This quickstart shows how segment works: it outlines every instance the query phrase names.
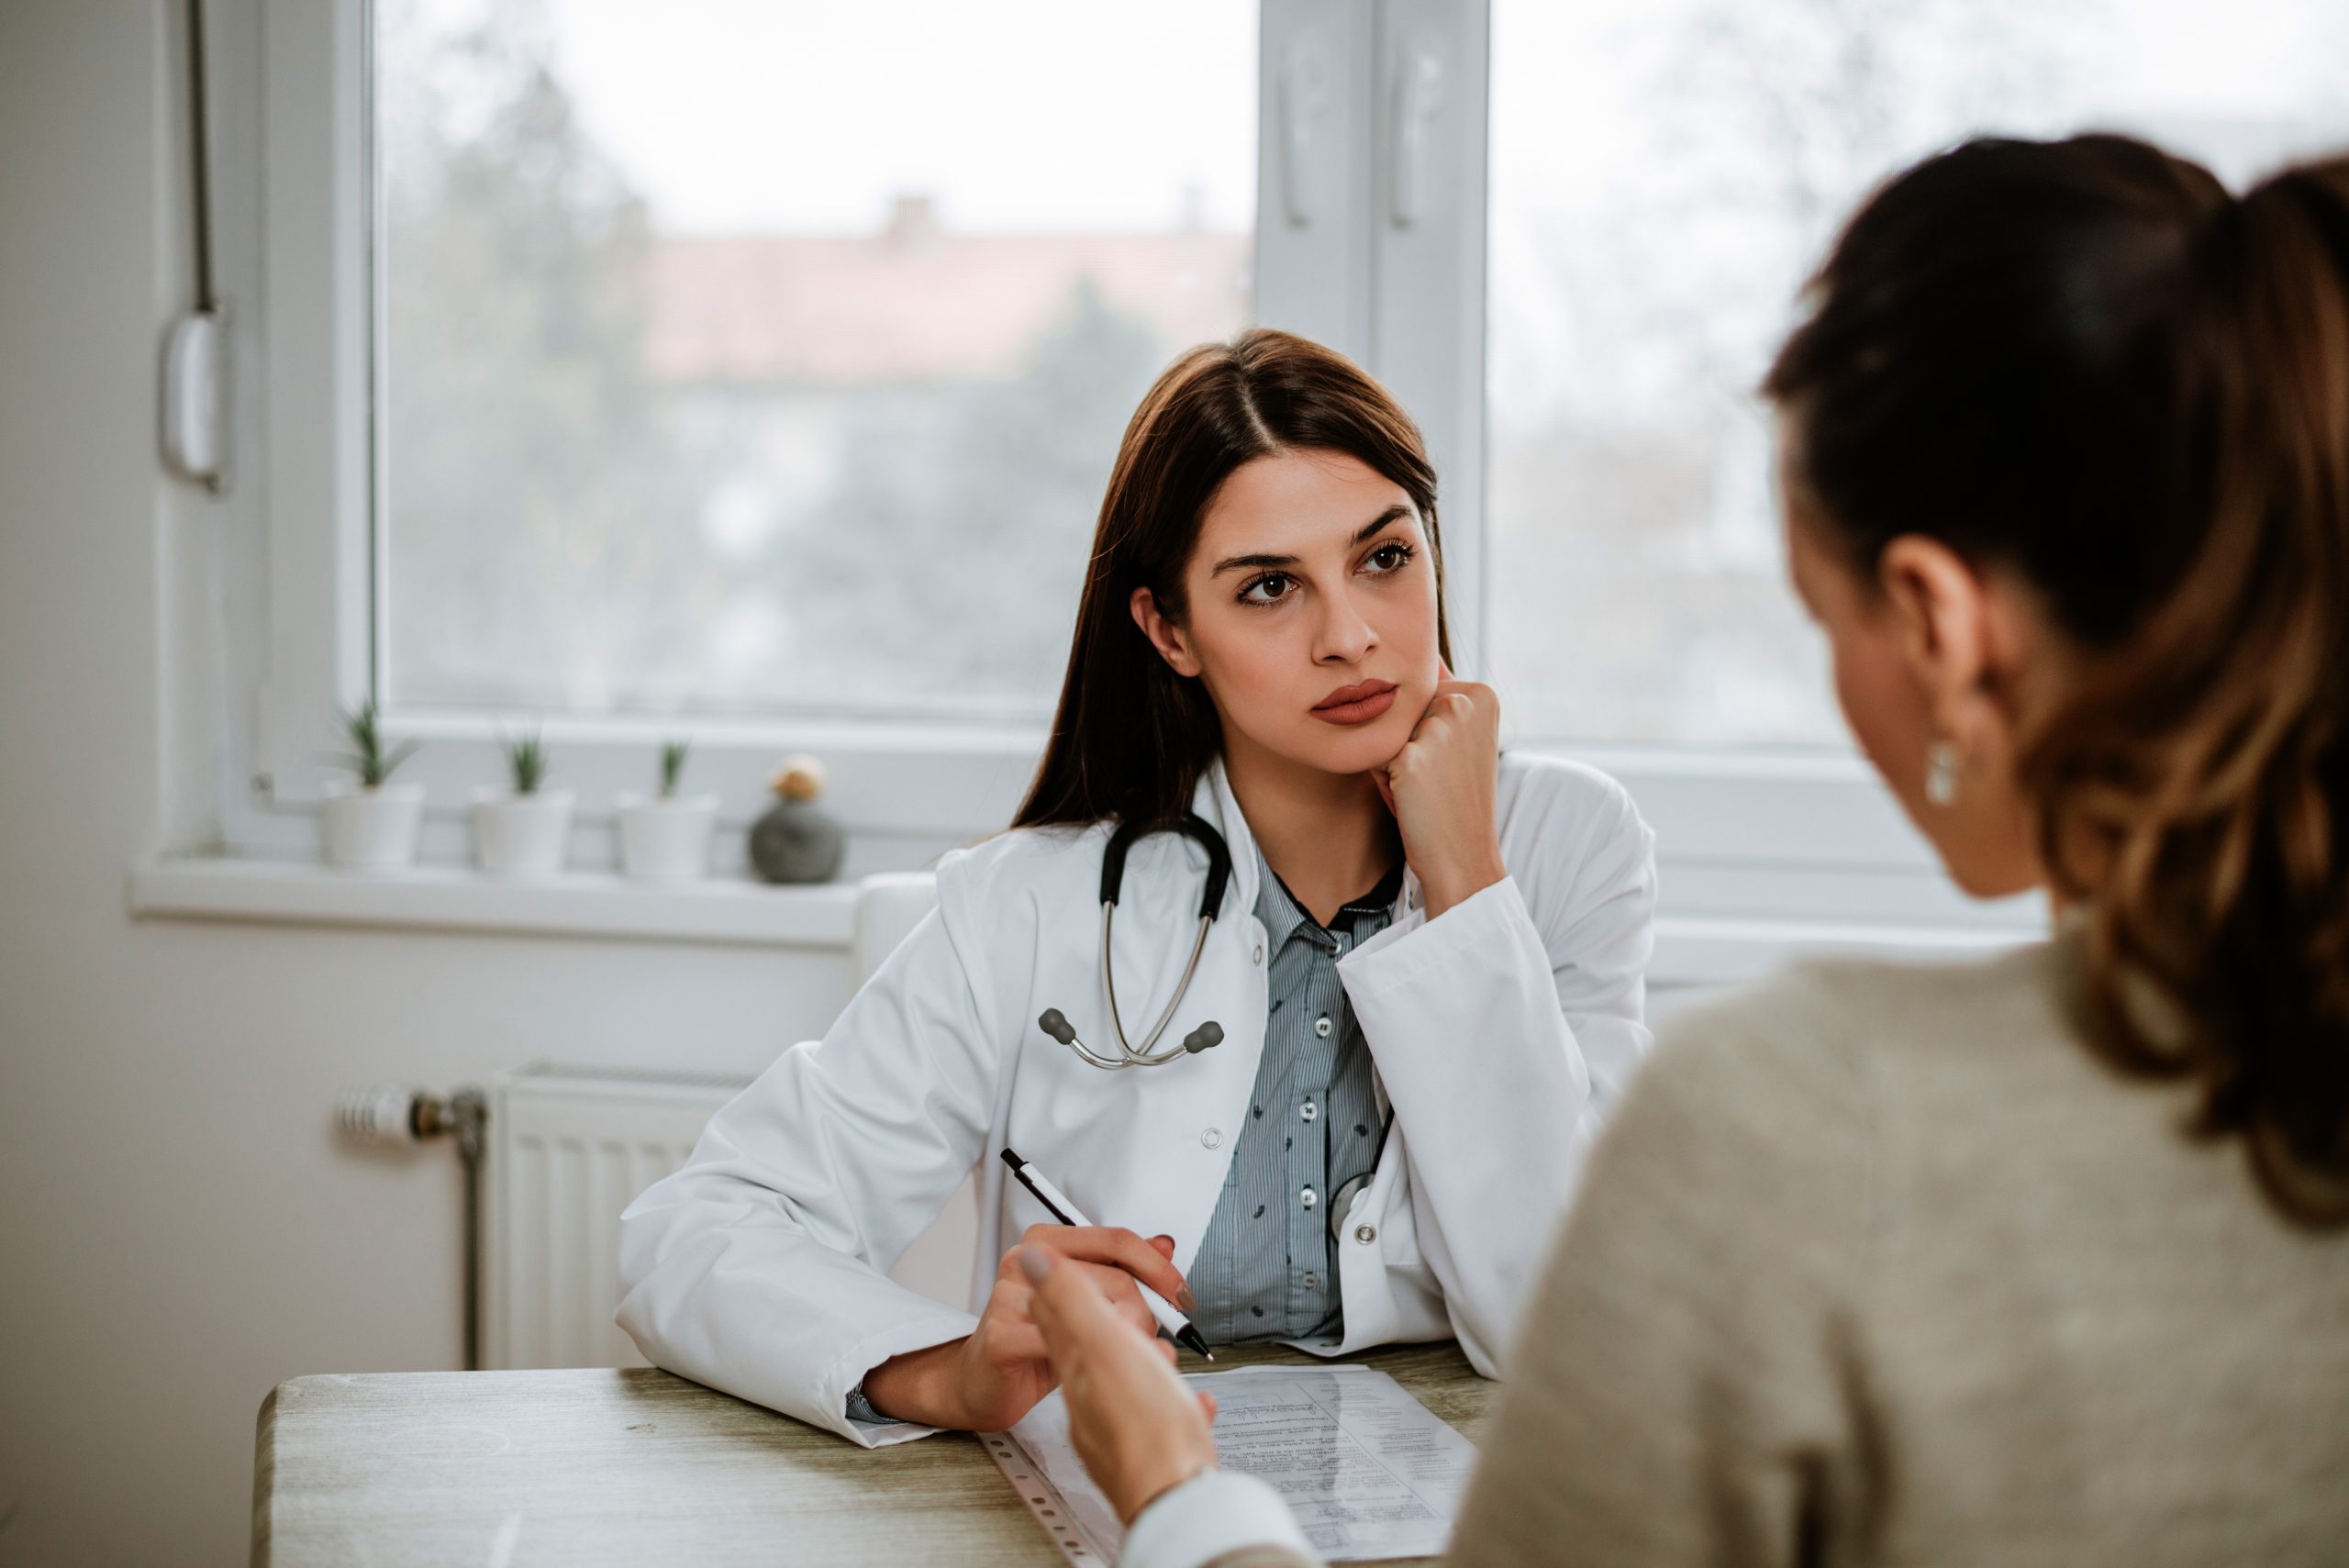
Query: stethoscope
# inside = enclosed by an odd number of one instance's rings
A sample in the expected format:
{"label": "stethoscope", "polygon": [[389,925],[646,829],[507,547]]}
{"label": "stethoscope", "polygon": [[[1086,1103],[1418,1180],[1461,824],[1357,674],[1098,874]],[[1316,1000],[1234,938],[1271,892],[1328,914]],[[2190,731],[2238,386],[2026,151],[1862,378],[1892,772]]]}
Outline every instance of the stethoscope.
{"label": "stethoscope", "polygon": [[[1230,849],[1219,832],[1194,813],[1165,828],[1195,840],[1206,850],[1209,861],[1197,931],[1188,962],[1173,997],[1139,1048],[1128,1040],[1118,1006],[1111,954],[1112,925],[1128,853],[1134,843],[1154,829],[1135,822],[1121,823],[1105,848],[1102,881],[1101,973],[1120,1056],[1112,1057],[1091,1049],[1077,1036],[1059,1008],[1048,1008],[1038,1019],[1042,1031],[1095,1067],[1113,1071],[1130,1067],[1162,1065],[1219,1044],[1225,1032],[1215,1020],[1205,1021],[1175,1045],[1160,1051],[1154,1049],[1192,981],[1212,923],[1218,916],[1230,872]],[[1355,1196],[1369,1185],[1375,1173],[1364,1172],[1341,1184],[1330,1204],[1328,1225],[1333,1240],[1343,1241],[1342,1229]],[[1381,1125],[1381,1147],[1394,1117],[1390,1107]]]}
{"label": "stethoscope", "polygon": [[[1187,992],[1223,899],[1231,867],[1229,847],[1220,833],[1194,813],[1163,828],[1128,820],[1116,829],[1105,849],[1101,885],[1101,974],[1119,1054],[1113,1056],[1091,1048],[1077,1036],[1059,1008],[1049,1008],[1038,1018],[1041,1029],[1093,1066],[1108,1071],[1164,1064],[1219,1044],[1225,1035],[1219,1024],[1208,1019],[1176,1044],[1159,1051],[1157,1044]],[[1173,831],[1197,842],[1208,855],[1206,886],[1200,906],[1198,929],[1189,959],[1173,996],[1139,1047],[1128,1040],[1117,1002],[1112,955],[1113,917],[1120,892],[1127,856],[1133,844],[1151,832]]]}

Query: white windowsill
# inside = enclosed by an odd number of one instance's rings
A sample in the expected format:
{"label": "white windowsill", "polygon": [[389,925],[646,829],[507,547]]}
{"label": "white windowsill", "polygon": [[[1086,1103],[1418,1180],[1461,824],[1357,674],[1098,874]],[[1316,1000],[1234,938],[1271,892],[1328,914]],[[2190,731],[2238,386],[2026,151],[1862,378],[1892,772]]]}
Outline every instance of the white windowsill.
{"label": "white windowsill", "polygon": [[2043,933],[2035,929],[1887,926],[1744,919],[1660,917],[1656,922],[1655,952],[1647,976],[1653,987],[1729,984],[1756,979],[1787,963],[1808,958],[1843,956],[1905,962],[1946,962],[1985,957],[2039,940]]}
{"label": "white windowsill", "polygon": [[[778,888],[731,878],[667,885],[633,883],[613,874],[575,873],[540,881],[499,880],[463,869],[423,867],[395,873],[348,872],[304,863],[228,858],[150,860],[133,868],[130,906],[140,917],[602,938],[846,951],[852,940],[859,888],[854,883]],[[1792,960],[1831,953],[1894,959],[1961,959],[1988,954],[2035,938],[2035,931],[1662,917],[1650,981],[1657,986],[1714,985],[1750,980]]]}
{"label": "white windowsill", "polygon": [[852,938],[859,889],[854,883],[778,888],[729,877],[665,884],[638,884],[610,873],[571,873],[543,880],[505,880],[457,868],[419,867],[395,872],[343,871],[313,864],[228,858],[149,860],[132,869],[131,910],[143,917],[552,935],[845,950]]}

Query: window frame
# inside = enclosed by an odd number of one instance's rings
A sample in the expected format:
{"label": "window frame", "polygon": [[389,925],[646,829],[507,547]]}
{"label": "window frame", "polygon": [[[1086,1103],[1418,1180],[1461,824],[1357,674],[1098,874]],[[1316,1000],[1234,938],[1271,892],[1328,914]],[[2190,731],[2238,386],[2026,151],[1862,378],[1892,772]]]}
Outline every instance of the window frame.
{"label": "window frame", "polygon": [[[251,268],[227,280],[262,383],[239,448],[250,459],[234,511],[259,540],[261,628],[249,657],[229,659],[238,700],[224,704],[222,834],[228,853],[285,860],[315,855],[317,804],[334,710],[371,692],[381,661],[372,583],[382,563],[376,363],[369,45],[373,6],[232,3],[216,30],[251,47],[215,49],[222,91],[262,105],[258,147],[226,148],[222,183],[245,190],[259,216]],[[1486,611],[1483,417],[1489,0],[1263,0],[1259,46],[1256,318],[1313,336],[1358,358],[1415,411],[1445,482],[1442,522],[1455,643],[1464,674],[1480,670]],[[1695,920],[2034,933],[2044,918],[2027,900],[1976,905],[1961,897],[1871,770],[1849,753],[1649,748],[1526,741],[1520,749],[1581,759],[1623,782],[1657,833],[1668,916]],[[1041,728],[783,718],[547,719],[555,782],[578,795],[573,864],[609,865],[614,793],[648,783],[661,738],[692,734],[692,785],[721,795],[721,834],[739,838],[763,806],[765,779],[784,754],[814,751],[830,769],[829,806],[851,831],[849,874],[916,866],[1008,820],[1041,748]],[[427,859],[460,859],[468,790],[501,778],[496,721],[476,714],[402,708],[385,716],[391,735],[425,743],[401,774],[428,786]],[[1419,159],[1415,210],[1398,212],[1397,171]]]}

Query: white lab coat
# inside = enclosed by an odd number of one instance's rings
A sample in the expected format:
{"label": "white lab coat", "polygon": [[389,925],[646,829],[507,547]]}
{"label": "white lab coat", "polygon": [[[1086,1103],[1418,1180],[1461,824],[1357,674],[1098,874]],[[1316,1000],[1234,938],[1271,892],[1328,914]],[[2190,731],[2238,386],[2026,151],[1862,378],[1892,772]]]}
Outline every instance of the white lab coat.
{"label": "white lab coat", "polygon": [[[1008,1143],[1099,1222],[1175,1238],[1174,1264],[1187,1268],[1217,1206],[1256,1079],[1268,1010],[1266,932],[1253,914],[1260,872],[1253,839],[1219,764],[1199,784],[1194,808],[1229,840],[1231,884],[1167,1040],[1213,1018],[1225,1031],[1219,1046],[1160,1067],[1109,1072],[1088,1065],[1037,1027],[1041,1012],[1057,1006],[1087,1044],[1111,1048],[1098,968],[1099,878],[1108,827],[1014,830],[945,857],[938,870],[939,906],[868,981],[821,1040],[797,1044],[712,1120],[685,1167],[644,1192],[621,1218],[619,1323],[655,1363],[871,1446],[925,1434],[927,1427],[849,1422],[846,1396],[880,1362],[969,1334],[1004,1251],[1049,1216],[997,1159]],[[1652,834],[1615,782],[1576,763],[1503,756],[1496,809],[1508,877],[1430,922],[1408,871],[1393,924],[1338,964],[1394,1120],[1374,1175],[1343,1222],[1340,1250],[1344,1339],[1303,1347],[1333,1355],[1386,1342],[1457,1338],[1476,1370],[1492,1377],[1600,1119],[1651,1040],[1642,1019],[1655,893]],[[1206,857],[1189,840],[1155,834],[1131,851],[1114,929],[1119,1001],[1136,1032],[1163,1009],[1194,942]],[[893,1284],[884,1273],[977,1166],[980,1251],[968,1313],[951,1309]]]}

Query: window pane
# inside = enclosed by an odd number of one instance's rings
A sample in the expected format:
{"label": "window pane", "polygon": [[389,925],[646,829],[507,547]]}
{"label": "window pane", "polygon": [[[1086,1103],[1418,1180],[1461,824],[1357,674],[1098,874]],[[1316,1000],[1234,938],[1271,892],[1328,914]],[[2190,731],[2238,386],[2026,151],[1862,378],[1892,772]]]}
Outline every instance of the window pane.
{"label": "window pane", "polygon": [[1819,646],[1783,586],[1768,480],[1770,434],[1751,392],[1787,327],[1801,281],[1865,189],[1907,161],[1977,131],[2050,137],[2088,128],[2133,131],[2208,162],[2232,183],[2292,155],[2349,141],[2349,11],[2336,4],[2187,0],[1924,0],[1909,5],[1801,0],[1494,0],[1488,391],[1493,669],[1525,734],[1628,741],[1842,744]]}
{"label": "window pane", "polygon": [[1047,713],[1060,676],[1094,517],[1123,425],[1146,384],[1176,350],[1240,329],[1249,316],[1254,193],[1255,7],[1252,1],[863,0],[852,6],[755,0],[379,1],[377,95],[382,160],[386,567],[379,606],[387,697],[397,703],[553,711],[878,711],[988,718]]}

